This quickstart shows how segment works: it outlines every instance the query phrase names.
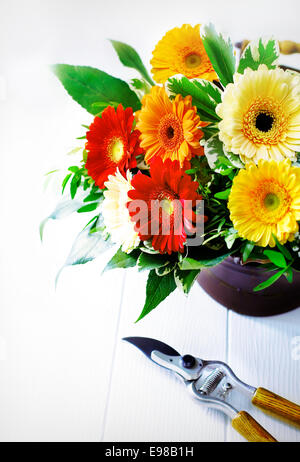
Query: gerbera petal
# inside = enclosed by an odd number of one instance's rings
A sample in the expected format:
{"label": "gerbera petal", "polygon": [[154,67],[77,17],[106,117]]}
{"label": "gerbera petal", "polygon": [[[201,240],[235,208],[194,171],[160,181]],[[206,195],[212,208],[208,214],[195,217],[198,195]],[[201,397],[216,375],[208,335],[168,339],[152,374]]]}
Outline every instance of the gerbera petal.
{"label": "gerbera petal", "polygon": [[178,94],[171,103],[164,88],[160,87],[154,86],[149,93],[143,99],[142,104],[142,108],[139,112],[137,122],[137,128],[140,132],[141,145],[145,150],[145,160],[148,164],[155,158],[159,157],[164,160],[169,158],[173,160],[179,160],[182,166],[185,160],[188,160],[197,155],[203,155],[203,148],[198,141],[203,137],[203,133],[199,128],[205,125],[198,116],[196,107],[192,106],[192,101],[189,96],[183,97]]}
{"label": "gerbera petal", "polygon": [[[293,235],[298,231],[298,211],[297,207],[298,201],[300,207],[300,188],[298,188],[299,183],[295,177],[299,178],[300,173],[298,168],[291,165],[290,161],[286,159],[281,161],[269,160],[265,160],[259,159],[257,167],[254,163],[246,165],[246,169],[242,169],[234,179],[229,198],[228,205],[230,212],[230,217],[235,228],[238,232],[240,236],[259,245],[264,247],[269,246],[273,247],[275,244],[273,233],[283,245]],[[274,151],[271,155],[275,156]]]}
{"label": "gerbera petal", "polygon": [[134,229],[134,225],[130,218],[127,206],[128,200],[128,193],[132,188],[131,183],[132,175],[128,170],[126,179],[117,169],[115,175],[109,175],[108,180],[104,183],[107,189],[104,193],[104,200],[102,206],[102,212],[103,218],[107,231],[110,233],[112,241],[121,246],[124,252],[129,252],[134,248],[138,246],[140,240],[138,235]]}
{"label": "gerbera petal", "polygon": [[[133,200],[135,199],[143,201],[148,207],[148,213],[145,213],[141,225],[138,230],[141,239],[145,240],[145,232],[151,232],[151,235],[146,238],[151,239],[153,248],[161,253],[183,252],[186,239],[184,223],[185,216],[182,212],[182,204],[184,200],[193,201],[196,205],[196,200],[202,199],[197,193],[198,183],[192,181],[190,176],[186,174],[184,169],[180,167],[180,162],[169,159],[162,161],[159,157],[151,163],[150,170],[151,177],[140,173],[134,176],[132,180],[132,185],[134,189],[128,192],[128,197]],[[132,220],[136,223],[141,217],[131,214]]]}
{"label": "gerbera petal", "polygon": [[189,78],[203,78],[209,80],[216,80],[217,76],[214,70],[206,52],[200,34],[200,25],[193,26],[185,24],[180,28],[176,27],[167,32],[163,38],[157,44],[153,52],[153,57],[151,61],[152,69],[152,73],[155,81],[159,83],[164,83],[170,77],[176,74],[181,74]]}
{"label": "gerbera petal", "polygon": [[300,85],[300,79],[281,69],[268,69],[266,65],[260,65],[256,71],[248,67],[243,74],[234,74],[234,84],[228,84],[222,95],[222,101],[215,110],[222,120],[218,124],[220,132],[219,134],[220,140],[224,143],[227,150],[239,155],[244,162],[253,161],[257,164],[260,159],[273,159],[279,161],[285,158],[295,159],[294,152],[300,150],[300,107],[299,103]]}
{"label": "gerbera petal", "polygon": [[99,188],[104,188],[104,183],[107,179],[109,175],[115,172],[117,168],[123,173],[127,171],[129,167],[132,168],[136,165],[136,156],[143,152],[139,143],[139,132],[133,129],[134,116],[131,108],[124,109],[120,103],[115,111],[114,107],[109,106],[103,111],[101,118],[96,116],[86,136],[87,140],[86,146],[87,156],[86,167],[88,174]]}

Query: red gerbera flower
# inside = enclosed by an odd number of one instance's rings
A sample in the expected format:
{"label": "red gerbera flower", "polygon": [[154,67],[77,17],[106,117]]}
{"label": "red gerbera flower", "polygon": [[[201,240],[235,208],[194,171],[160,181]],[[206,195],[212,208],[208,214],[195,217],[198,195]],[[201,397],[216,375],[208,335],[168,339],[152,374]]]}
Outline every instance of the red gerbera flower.
{"label": "red gerbera flower", "polygon": [[136,156],[142,153],[143,151],[139,144],[139,130],[132,130],[134,118],[132,108],[128,108],[124,109],[120,103],[116,111],[113,107],[109,106],[102,112],[101,118],[96,116],[86,136],[88,140],[86,144],[87,155],[86,168],[89,174],[99,188],[104,188],[104,183],[110,174],[114,174],[117,168],[124,174],[126,170],[136,167]]}
{"label": "red gerbera flower", "polygon": [[[192,223],[195,219],[195,214],[191,208],[196,205],[196,200],[200,200],[203,198],[196,192],[199,186],[197,182],[193,181],[189,175],[185,173],[187,167],[186,163],[181,169],[179,161],[173,161],[169,158],[163,162],[159,157],[150,164],[150,177],[140,172],[133,177],[132,182],[133,189],[128,192],[128,195],[131,200],[127,205],[131,218],[135,223],[135,229],[143,241],[151,239],[153,248],[161,253],[183,252],[184,248],[184,244],[187,238],[187,231],[191,233]],[[186,208],[187,203],[190,208],[190,212],[189,217],[187,217]]]}

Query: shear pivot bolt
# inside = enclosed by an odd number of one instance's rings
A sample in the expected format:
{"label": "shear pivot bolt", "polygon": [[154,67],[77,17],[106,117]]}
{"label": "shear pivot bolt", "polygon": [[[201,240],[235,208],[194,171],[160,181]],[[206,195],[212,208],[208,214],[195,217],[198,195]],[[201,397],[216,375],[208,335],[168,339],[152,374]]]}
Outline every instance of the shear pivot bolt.
{"label": "shear pivot bolt", "polygon": [[182,364],[185,368],[189,369],[194,367],[195,363],[196,362],[194,357],[190,355],[184,355],[182,358]]}

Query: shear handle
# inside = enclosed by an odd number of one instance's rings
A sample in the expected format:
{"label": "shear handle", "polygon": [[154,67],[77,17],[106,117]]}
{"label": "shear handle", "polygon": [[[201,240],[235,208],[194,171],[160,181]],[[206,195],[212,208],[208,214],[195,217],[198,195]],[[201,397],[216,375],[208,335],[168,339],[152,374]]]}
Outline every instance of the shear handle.
{"label": "shear handle", "polygon": [[260,387],[256,389],[256,390],[252,399],[252,403],[258,407],[279,416],[292,423],[300,426],[300,406],[266,389]]}
{"label": "shear handle", "polygon": [[232,427],[245,438],[248,442],[276,442],[278,441],[264,429],[252,416],[245,411],[239,411],[236,415],[232,420]]}

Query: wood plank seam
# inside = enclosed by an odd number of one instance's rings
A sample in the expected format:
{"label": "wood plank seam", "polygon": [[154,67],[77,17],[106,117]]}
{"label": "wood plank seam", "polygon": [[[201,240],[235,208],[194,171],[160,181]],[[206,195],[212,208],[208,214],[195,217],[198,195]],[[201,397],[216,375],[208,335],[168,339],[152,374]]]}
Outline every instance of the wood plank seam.
{"label": "wood plank seam", "polygon": [[[226,330],[225,334],[226,344],[225,361],[228,365],[229,359],[229,337],[230,325],[229,327],[230,319],[230,313],[229,309],[225,309],[227,310],[226,321]],[[230,425],[231,427],[231,423],[229,418],[227,418],[225,419],[224,428],[224,442],[227,442],[228,440],[228,429]]]}
{"label": "wood plank seam", "polygon": [[100,438],[100,442],[103,442],[108,411],[110,398],[110,394],[112,383],[113,374],[116,355],[117,346],[118,342],[118,336],[120,325],[121,314],[122,310],[123,300],[125,290],[126,278],[126,273],[124,270],[120,298],[118,315],[116,324],[115,335],[113,350],[110,371],[108,385],[107,394],[105,402],[104,414],[103,416],[101,434]]}

